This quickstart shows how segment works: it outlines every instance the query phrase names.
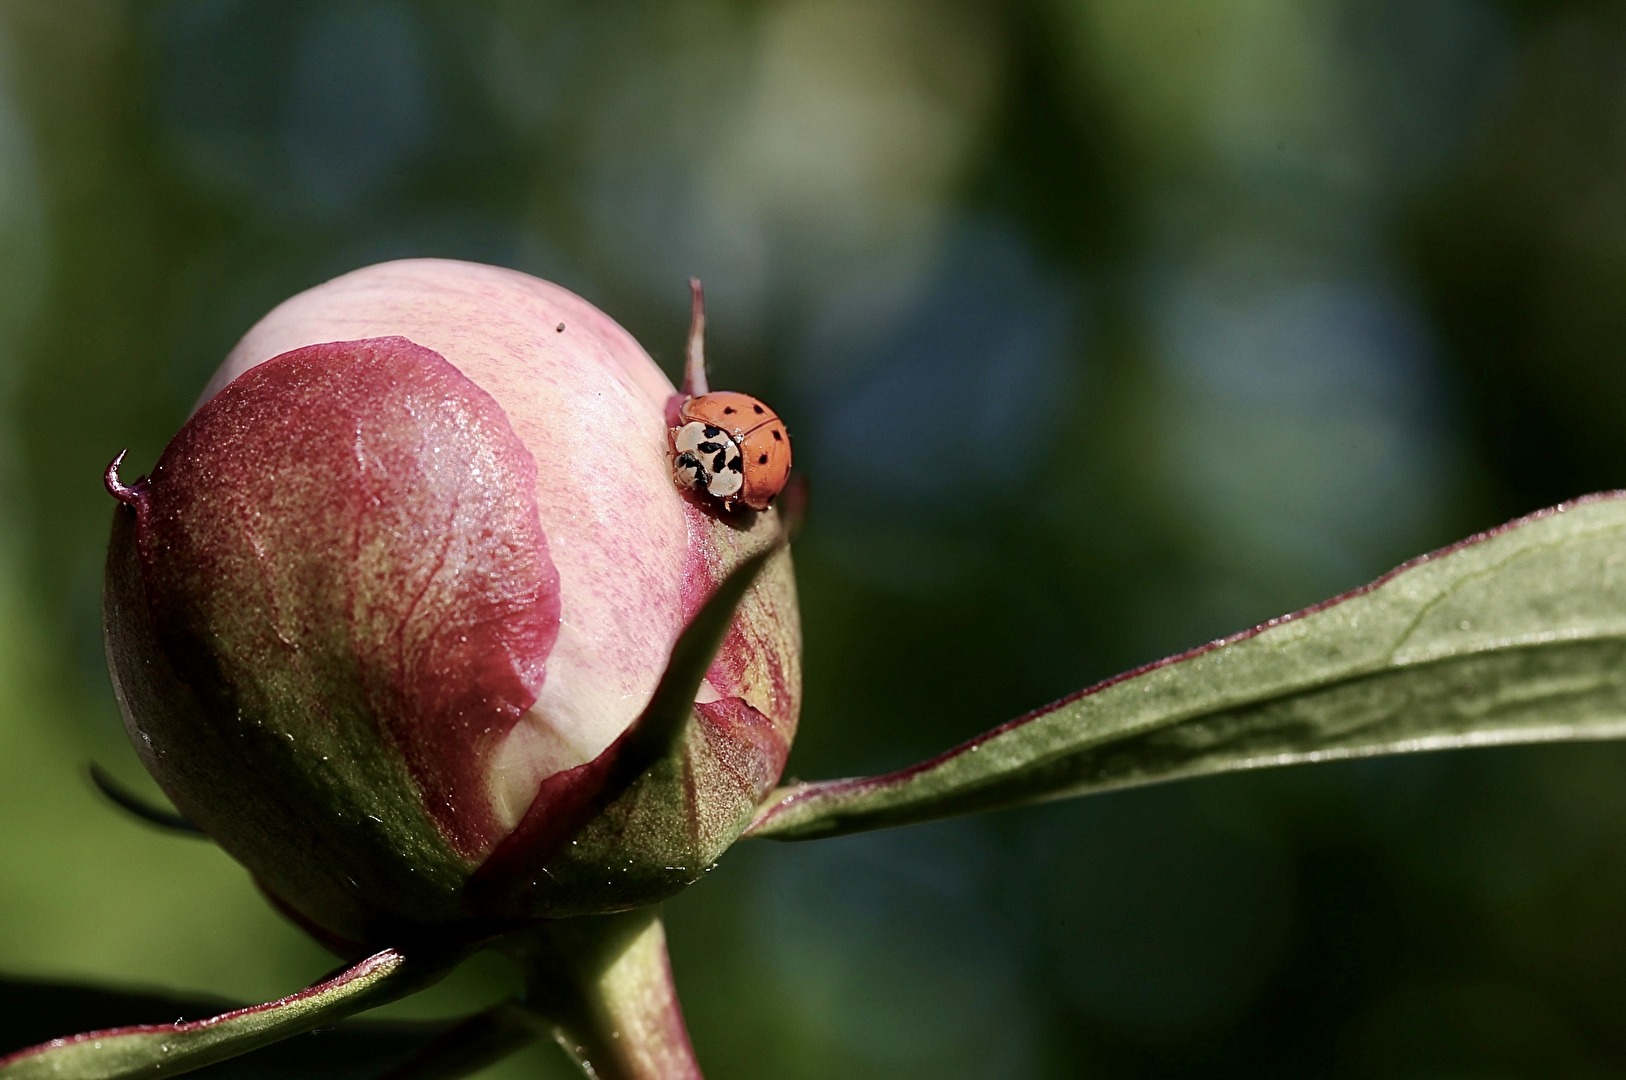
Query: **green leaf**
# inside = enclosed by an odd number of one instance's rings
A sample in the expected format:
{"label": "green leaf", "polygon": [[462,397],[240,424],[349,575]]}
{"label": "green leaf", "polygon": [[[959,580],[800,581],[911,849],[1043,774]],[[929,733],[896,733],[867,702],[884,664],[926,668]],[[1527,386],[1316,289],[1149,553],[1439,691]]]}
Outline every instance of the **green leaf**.
{"label": "green leaf", "polygon": [[1360,590],[1117,677],[988,732],[934,759],[887,775],[782,787],[765,801],[747,836],[800,839],[849,833],[1165,780],[1238,770],[1405,752],[1515,743],[1616,738],[1626,734],[1626,491],[1590,497],[1530,516],[1411,562]]}
{"label": "green leaf", "polygon": [[[411,959],[397,950],[385,950],[312,987],[280,1000],[225,1012],[205,1019],[115,1027],[51,1040],[0,1058],[0,1079],[69,1078],[76,1080],[115,1080],[126,1077],[158,1077],[182,1074],[279,1041],[420,990],[450,970],[450,957]],[[81,1003],[91,1008],[108,1008],[110,1001],[84,996],[92,992],[81,991]],[[338,1049],[323,1036],[323,1058]]]}
{"label": "green leaf", "polygon": [[[396,1074],[387,1072],[417,1058],[455,1031],[456,1021],[383,1021],[351,1020],[332,1027],[295,1036],[253,1054],[205,1067],[193,1075],[214,1080],[267,1080],[274,1077],[298,1077],[302,1080],[352,1080]],[[70,1031],[173,1022],[175,1018],[209,1016],[234,1009],[236,1005],[222,1000],[19,978],[0,978],[0,1056],[14,1048],[29,1046]]]}
{"label": "green leaf", "polygon": [[[438,1080],[469,1075],[546,1034],[530,1011],[510,1001],[465,1018],[409,1021],[352,1019],[297,1035],[247,1055],[205,1066],[192,1074],[203,1080],[419,1080]],[[0,978],[0,1052],[41,1042],[64,1031],[172,1022],[178,1016],[207,1016],[235,1010],[234,1004],[216,999],[17,978]]]}

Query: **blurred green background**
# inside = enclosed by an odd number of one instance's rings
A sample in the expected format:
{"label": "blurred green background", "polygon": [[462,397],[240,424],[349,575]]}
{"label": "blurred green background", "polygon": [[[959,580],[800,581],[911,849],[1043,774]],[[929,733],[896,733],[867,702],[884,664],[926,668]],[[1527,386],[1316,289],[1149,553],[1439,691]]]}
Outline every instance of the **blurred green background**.
{"label": "blurred green background", "polygon": [[[900,766],[1086,683],[1360,584],[1405,558],[1562,498],[1626,483],[1626,15],[1618,4],[1500,0],[806,0],[559,3],[258,0],[0,0],[0,970],[267,999],[311,980],[329,960],[265,908],[240,870],[206,846],[154,834],[105,807],[82,778],[91,758],[150,792],[120,729],[100,656],[97,599],[109,504],[99,472],[121,447],[145,470],[235,338],[286,295],[356,266],[399,255],[438,255],[502,263],[565,283],[620,319],[672,373],[679,363],[690,273],[707,282],[715,379],[771,400],[791,426],[815,502],[798,557],[807,641],[807,702],[791,772],[814,778]],[[699,1053],[711,1077],[1613,1077],[1626,1068],[1626,749],[1576,746],[1469,753],[1226,778],[809,846],[746,844],[668,910],[675,965]],[[444,1011],[497,992],[505,973],[487,964],[408,1011]],[[488,1076],[568,1075],[546,1047]]]}

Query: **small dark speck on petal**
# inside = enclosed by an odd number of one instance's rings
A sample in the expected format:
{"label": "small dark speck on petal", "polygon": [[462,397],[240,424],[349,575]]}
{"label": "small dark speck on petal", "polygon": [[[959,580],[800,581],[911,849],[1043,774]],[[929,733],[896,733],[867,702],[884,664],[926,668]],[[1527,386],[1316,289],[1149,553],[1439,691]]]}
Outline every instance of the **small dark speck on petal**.
{"label": "small dark speck on petal", "polygon": [[566,328],[566,323],[561,322],[556,325],[556,332],[564,332]]}

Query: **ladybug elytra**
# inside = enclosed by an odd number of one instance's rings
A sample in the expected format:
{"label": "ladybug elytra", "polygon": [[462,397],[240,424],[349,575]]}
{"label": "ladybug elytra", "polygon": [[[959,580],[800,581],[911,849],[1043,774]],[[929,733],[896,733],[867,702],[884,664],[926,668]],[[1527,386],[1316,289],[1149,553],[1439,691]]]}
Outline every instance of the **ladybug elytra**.
{"label": "ladybug elytra", "polygon": [[691,490],[720,501],[727,510],[738,504],[764,511],[787,484],[792,462],[789,436],[775,411],[748,394],[727,391],[707,392],[702,345],[704,323],[703,298],[698,280],[691,279],[693,309],[683,401],[678,408],[678,425],[670,430],[674,482],[683,490]]}

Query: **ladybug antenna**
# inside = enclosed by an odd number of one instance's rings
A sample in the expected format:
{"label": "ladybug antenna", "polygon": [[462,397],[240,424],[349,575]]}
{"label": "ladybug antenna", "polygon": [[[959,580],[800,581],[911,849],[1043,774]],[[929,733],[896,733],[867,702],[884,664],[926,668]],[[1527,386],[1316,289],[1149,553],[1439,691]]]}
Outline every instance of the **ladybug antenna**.
{"label": "ladybug antenna", "polygon": [[693,397],[705,395],[709,392],[705,368],[703,345],[705,322],[703,289],[699,279],[691,277],[689,281],[692,299],[690,328],[688,337],[683,392],[686,396]]}

